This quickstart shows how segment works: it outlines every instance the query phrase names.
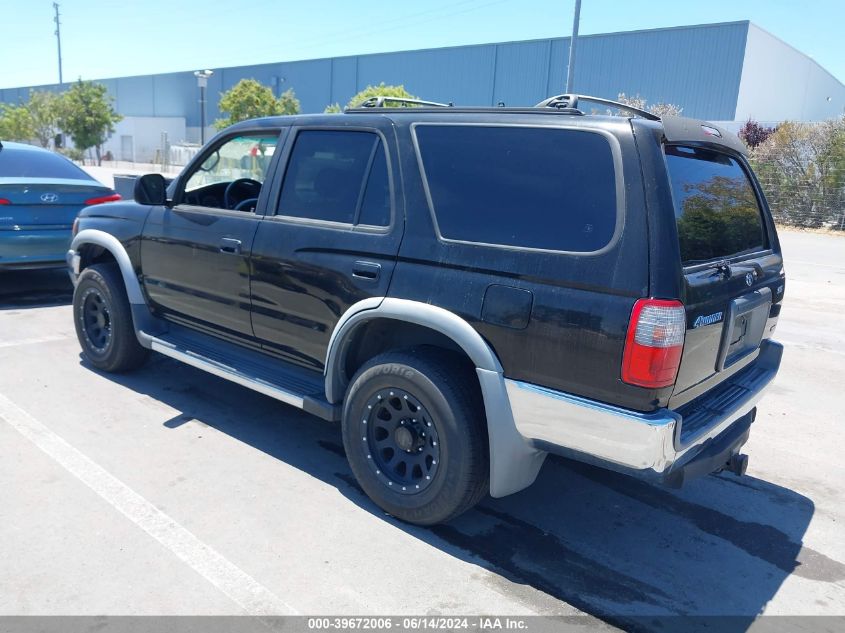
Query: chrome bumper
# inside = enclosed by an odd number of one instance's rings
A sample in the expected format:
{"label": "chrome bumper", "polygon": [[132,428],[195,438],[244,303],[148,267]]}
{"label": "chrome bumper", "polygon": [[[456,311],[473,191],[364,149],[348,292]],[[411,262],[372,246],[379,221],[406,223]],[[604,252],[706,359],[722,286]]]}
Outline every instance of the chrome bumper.
{"label": "chrome bumper", "polygon": [[505,380],[517,430],[522,436],[544,450],[647,478],[665,479],[668,475],[691,461],[715,439],[752,411],[777,373],[782,353],[782,345],[765,340],[753,365],[766,371],[763,375],[758,371],[754,383],[754,389],[734,401],[727,409],[714,414],[702,425],[696,424],[696,434],[681,441],[683,418],[679,413],[664,408],[651,413],[642,413],[559,392],[546,388],[513,380]]}

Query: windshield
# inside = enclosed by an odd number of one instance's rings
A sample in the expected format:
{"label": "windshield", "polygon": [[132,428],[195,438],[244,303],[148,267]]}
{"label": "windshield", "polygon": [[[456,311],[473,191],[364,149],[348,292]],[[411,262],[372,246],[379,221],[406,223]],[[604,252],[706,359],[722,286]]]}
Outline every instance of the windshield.
{"label": "windshield", "polygon": [[187,192],[213,183],[230,182],[238,179],[247,178],[263,183],[278,140],[278,134],[263,136],[256,135],[235,137],[226,142],[207,158],[203,163],[190,177],[186,186]]}

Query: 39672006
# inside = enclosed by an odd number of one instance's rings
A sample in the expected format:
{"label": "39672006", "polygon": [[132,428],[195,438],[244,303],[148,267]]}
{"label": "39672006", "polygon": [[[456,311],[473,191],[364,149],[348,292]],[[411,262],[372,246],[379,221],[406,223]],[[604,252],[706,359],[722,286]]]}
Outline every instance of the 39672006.
{"label": "39672006", "polygon": [[388,617],[315,617],[307,619],[307,628],[310,630],[389,630],[393,628],[393,619]]}

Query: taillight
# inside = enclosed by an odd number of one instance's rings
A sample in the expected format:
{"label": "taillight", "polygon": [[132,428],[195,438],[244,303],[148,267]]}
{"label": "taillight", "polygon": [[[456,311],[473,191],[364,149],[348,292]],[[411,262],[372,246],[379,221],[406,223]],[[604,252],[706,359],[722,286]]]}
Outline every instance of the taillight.
{"label": "taillight", "polygon": [[634,305],[627,333],[622,365],[622,380],[626,383],[649,388],[658,388],[671,385],[675,382],[681,359],[686,328],[686,314],[683,304],[674,300],[640,299]]}
{"label": "taillight", "polygon": [[10,205],[11,203],[11,201],[7,199],[3,198],[0,198],[0,205]]}
{"label": "taillight", "polygon": [[104,203],[117,201],[121,200],[121,195],[116,193],[108,195],[99,197],[92,198],[85,201],[85,205],[90,206]]}

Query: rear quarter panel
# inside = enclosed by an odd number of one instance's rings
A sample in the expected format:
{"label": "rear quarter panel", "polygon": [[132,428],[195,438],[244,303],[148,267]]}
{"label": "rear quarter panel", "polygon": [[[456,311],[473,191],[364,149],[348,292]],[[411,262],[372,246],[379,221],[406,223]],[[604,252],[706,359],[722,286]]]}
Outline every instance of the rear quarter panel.
{"label": "rear quarter panel", "polygon": [[[617,141],[621,166],[622,215],[617,234],[609,247],[590,255],[531,251],[454,243],[437,239],[409,125],[399,125],[407,208],[407,230],[390,290],[391,296],[434,304],[452,311],[468,321],[492,346],[509,378],[524,381],[618,405],[647,410],[666,403],[671,389],[646,390],[621,383],[620,370],[625,335],[633,303],[648,292],[648,235],[644,209],[643,185],[635,145],[628,121],[620,118],[619,122],[602,125]],[[557,117],[551,122],[530,116],[506,120],[508,124],[586,126],[583,118]],[[493,320],[484,306],[485,294],[499,285],[516,291],[503,293],[505,306]],[[518,305],[525,295],[520,290],[531,294],[527,323],[517,315],[507,315],[508,296]]]}

